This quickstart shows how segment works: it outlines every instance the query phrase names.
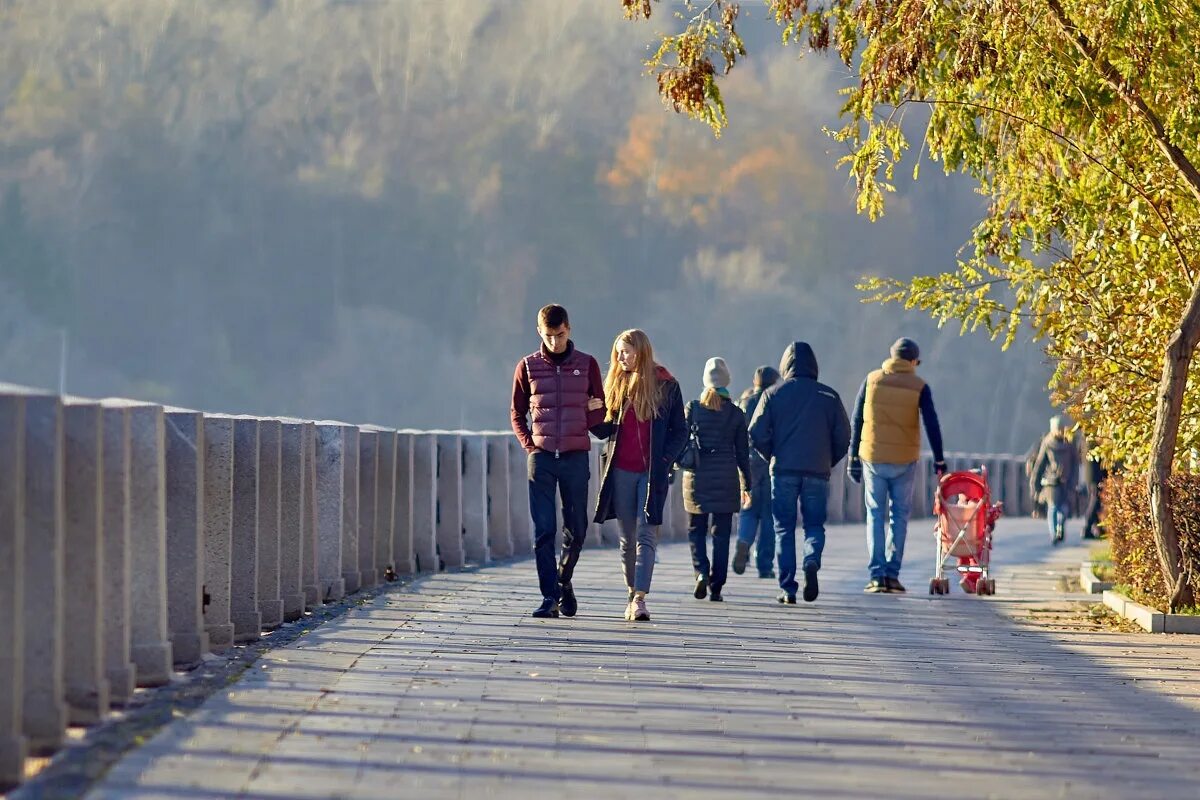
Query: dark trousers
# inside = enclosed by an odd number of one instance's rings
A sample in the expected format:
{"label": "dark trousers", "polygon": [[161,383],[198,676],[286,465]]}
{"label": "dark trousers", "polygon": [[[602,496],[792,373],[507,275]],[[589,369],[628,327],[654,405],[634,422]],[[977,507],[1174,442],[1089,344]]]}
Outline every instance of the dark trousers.
{"label": "dark trousers", "polygon": [[[584,542],[588,523],[587,496],[590,477],[590,454],[584,451],[563,453],[556,458],[554,453],[536,451],[528,457],[529,501],[535,536],[534,551],[540,590],[544,598],[556,601],[561,597],[560,583],[570,582]],[[557,514],[555,504],[556,488],[561,500],[563,528],[563,542],[561,558],[556,565]]]}
{"label": "dark trousers", "polygon": [[1101,494],[1102,484],[1089,482],[1087,486],[1087,505],[1085,513],[1086,519],[1083,533],[1084,537],[1097,537],[1101,534],[1099,523],[1102,510],[1102,499]]}
{"label": "dark trousers", "polygon": [[[732,528],[733,513],[716,513],[712,514],[689,514],[688,534],[695,573],[706,577],[712,589],[719,590],[726,583],[729,558],[729,545]],[[710,532],[713,540],[711,563],[707,551],[707,539]]]}

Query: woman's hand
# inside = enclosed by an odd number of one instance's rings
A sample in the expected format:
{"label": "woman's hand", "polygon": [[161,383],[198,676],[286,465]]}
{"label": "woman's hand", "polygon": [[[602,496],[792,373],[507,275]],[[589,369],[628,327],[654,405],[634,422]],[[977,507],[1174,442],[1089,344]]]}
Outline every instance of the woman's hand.
{"label": "woman's hand", "polygon": [[741,507],[744,511],[750,508],[752,503],[751,498],[751,492],[743,490],[741,493]]}
{"label": "woman's hand", "polygon": [[601,410],[604,408],[604,399],[592,397],[588,401],[587,408],[589,412]]}

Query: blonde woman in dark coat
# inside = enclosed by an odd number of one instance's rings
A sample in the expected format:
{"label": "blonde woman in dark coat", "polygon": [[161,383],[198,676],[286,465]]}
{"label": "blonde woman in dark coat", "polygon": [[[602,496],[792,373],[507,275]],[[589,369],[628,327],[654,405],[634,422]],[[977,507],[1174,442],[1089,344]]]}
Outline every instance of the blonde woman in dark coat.
{"label": "blonde woman in dark coat", "polygon": [[[729,559],[729,547],[733,517],[750,499],[749,490],[752,482],[747,423],[744,413],[729,397],[730,371],[722,358],[711,358],[705,365],[703,395],[686,406],[685,417],[690,427],[695,426],[700,446],[698,467],[684,471],[683,483],[684,505],[689,517],[688,532],[696,581],[694,596],[698,599],[723,600],[722,590],[726,581]],[[711,560],[708,551],[708,540],[712,540]]]}

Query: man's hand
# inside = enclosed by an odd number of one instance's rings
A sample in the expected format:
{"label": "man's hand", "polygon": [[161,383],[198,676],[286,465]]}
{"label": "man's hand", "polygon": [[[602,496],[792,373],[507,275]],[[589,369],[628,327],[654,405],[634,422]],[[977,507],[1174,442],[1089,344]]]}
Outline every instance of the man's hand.
{"label": "man's hand", "polygon": [[741,506],[742,510],[748,510],[751,506],[751,492],[742,489],[741,496]]}
{"label": "man's hand", "polygon": [[592,397],[588,401],[587,408],[589,412],[601,410],[604,408],[604,399]]}
{"label": "man's hand", "polygon": [[857,457],[853,457],[848,461],[847,468],[847,475],[855,484],[861,484],[863,475],[862,461]]}
{"label": "man's hand", "polygon": [[936,476],[940,479],[947,471],[947,466],[945,461],[936,461],[934,464],[934,468]]}

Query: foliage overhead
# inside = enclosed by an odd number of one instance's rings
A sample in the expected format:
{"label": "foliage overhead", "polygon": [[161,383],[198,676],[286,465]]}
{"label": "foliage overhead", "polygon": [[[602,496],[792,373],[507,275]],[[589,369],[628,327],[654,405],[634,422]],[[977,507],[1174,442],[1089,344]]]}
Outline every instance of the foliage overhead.
{"label": "foliage overhead", "polygon": [[[1164,348],[1177,328],[1197,278],[1197,250],[1200,246],[1200,180],[1191,166],[1200,162],[1200,59],[1196,59],[1200,4],[1177,0],[766,0],[767,11],[782,28],[782,41],[836,54],[855,76],[844,90],[843,125],[829,134],[847,148],[839,162],[855,178],[859,211],[876,220],[894,189],[896,168],[916,145],[915,177],[922,157],[972,177],[988,206],[954,269],[905,281],[883,277],[866,278],[862,284],[872,300],[900,302],[967,331],[981,329],[1008,346],[1027,323],[1043,341],[1057,368],[1050,387],[1107,455],[1137,467],[1148,463]],[[687,17],[685,31],[666,40],[706,42],[709,65],[721,55],[721,36],[736,40],[737,5],[716,0]],[[1181,450],[1200,447],[1200,393],[1186,395],[1178,444]],[[662,80],[695,82],[708,73],[704,57],[693,54],[670,68],[651,62]],[[680,109],[720,130],[725,117],[686,103]],[[649,15],[651,5],[623,0],[625,7]],[[919,142],[909,136],[915,122],[924,124]],[[706,95],[719,108],[720,91],[706,88]]]}

